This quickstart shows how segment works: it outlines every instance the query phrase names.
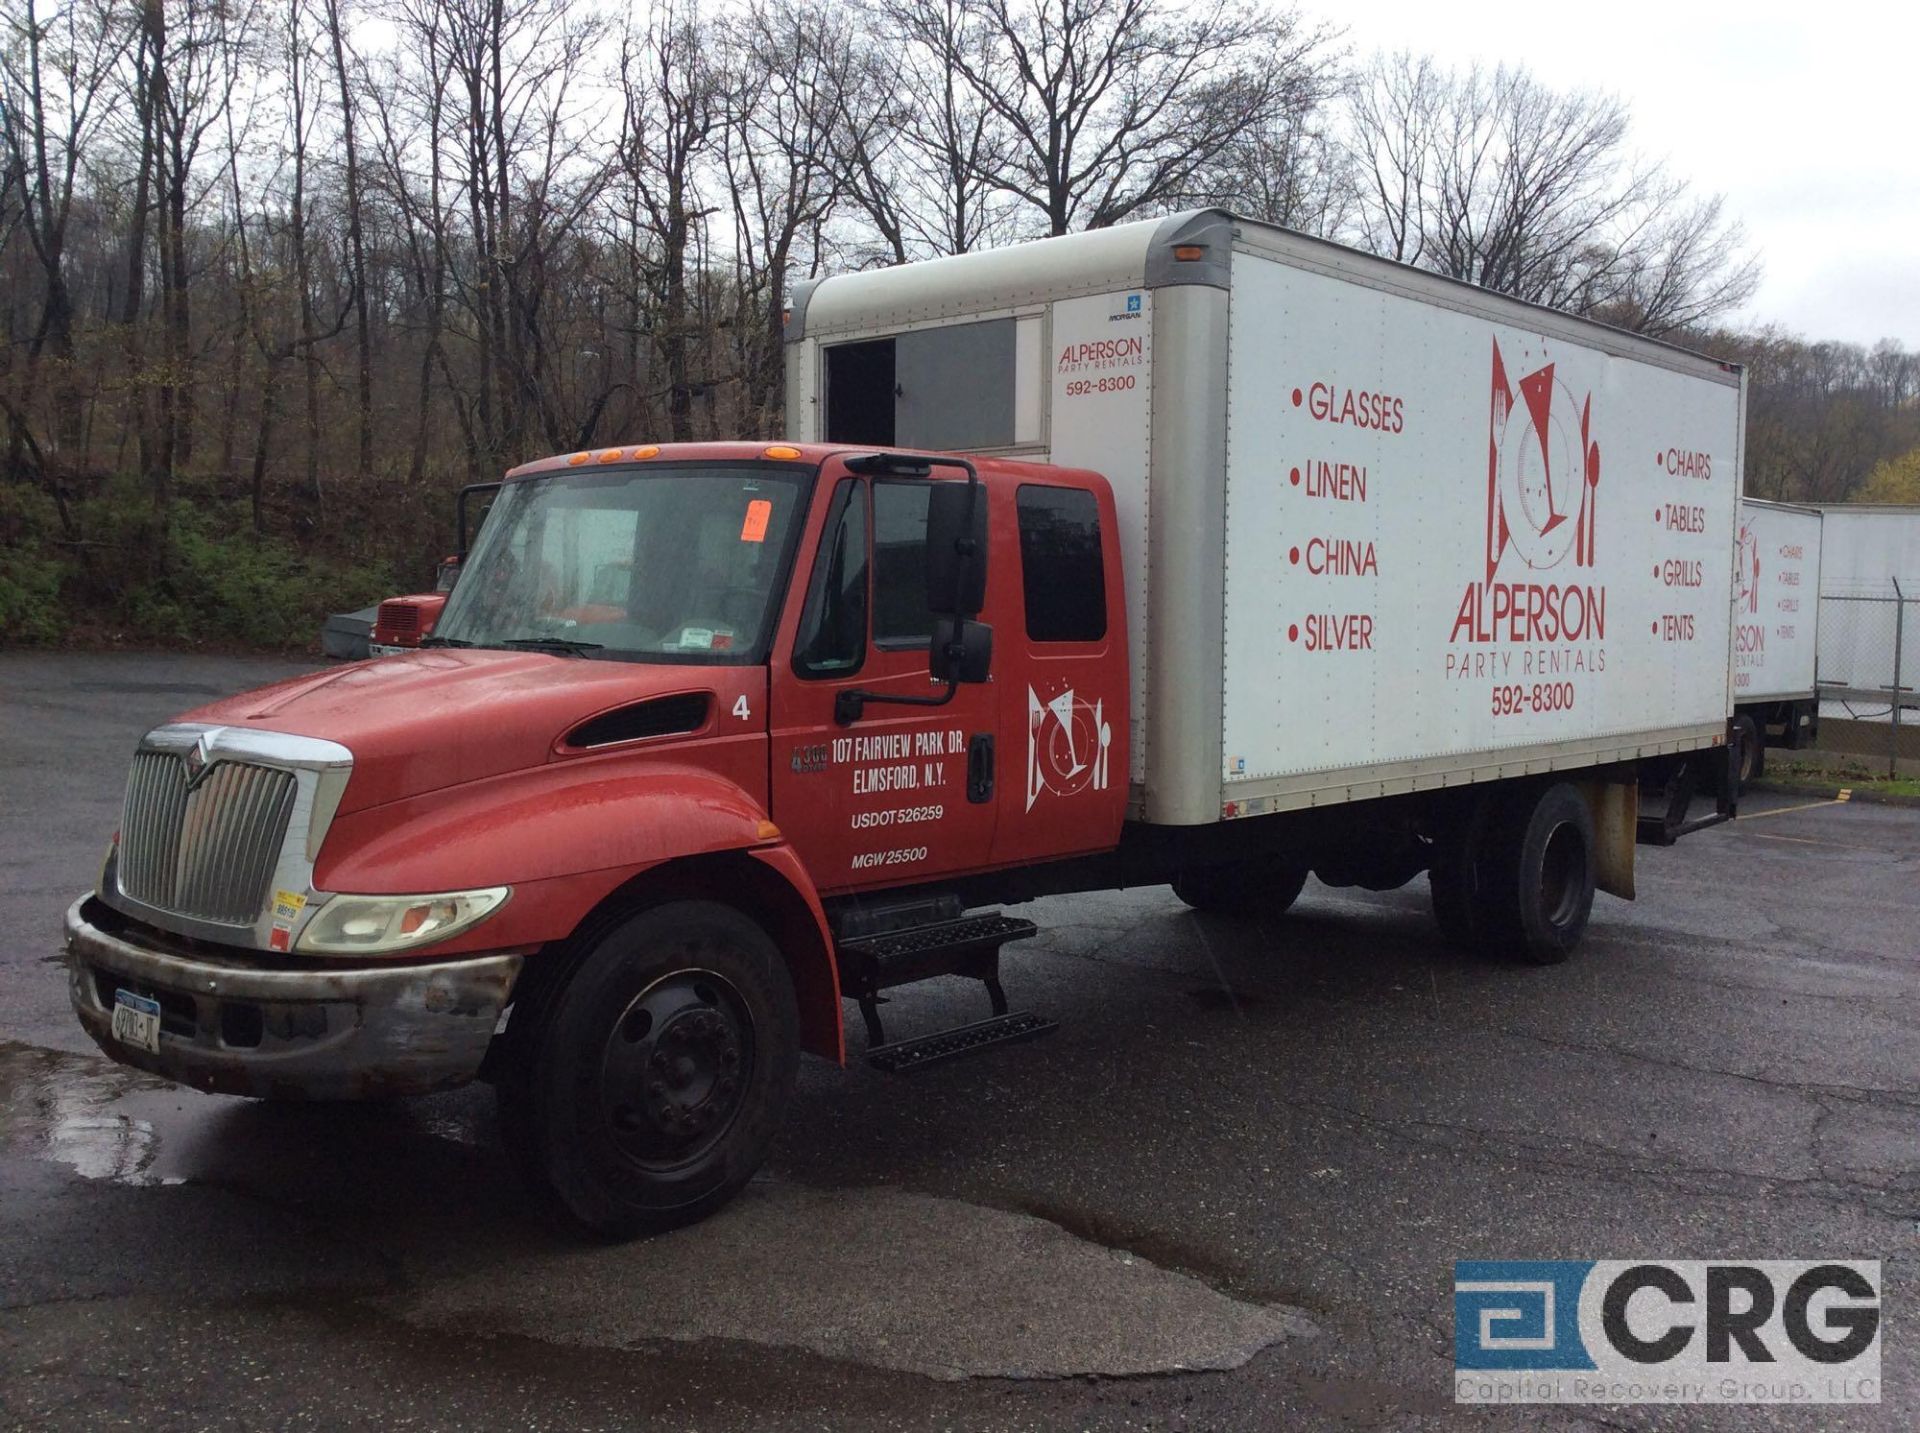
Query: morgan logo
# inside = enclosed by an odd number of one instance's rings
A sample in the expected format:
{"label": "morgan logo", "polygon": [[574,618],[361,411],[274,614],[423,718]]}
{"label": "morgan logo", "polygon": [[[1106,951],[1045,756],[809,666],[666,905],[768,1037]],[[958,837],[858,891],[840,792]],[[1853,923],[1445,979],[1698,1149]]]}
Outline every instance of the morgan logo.
{"label": "morgan logo", "polygon": [[1489,448],[1486,575],[1492,581],[1503,553],[1511,546],[1530,569],[1542,570],[1560,566],[1571,550],[1575,566],[1592,566],[1595,559],[1594,509],[1600,470],[1600,448],[1591,435],[1591,395],[1577,402],[1550,362],[1518,380],[1517,400],[1496,338],[1493,345]]}
{"label": "morgan logo", "polygon": [[1026,810],[1030,811],[1044,790],[1064,797],[1086,789],[1105,791],[1109,783],[1109,752],[1112,735],[1111,725],[1104,717],[1103,698],[1087,704],[1070,686],[1045,702],[1030,685],[1028,695]]}

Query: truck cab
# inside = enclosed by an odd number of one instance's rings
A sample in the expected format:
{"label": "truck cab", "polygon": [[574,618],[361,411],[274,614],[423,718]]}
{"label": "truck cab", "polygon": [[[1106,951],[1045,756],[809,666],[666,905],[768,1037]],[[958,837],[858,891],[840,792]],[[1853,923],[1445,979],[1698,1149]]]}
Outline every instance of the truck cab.
{"label": "truck cab", "polygon": [[[113,1057],[212,1090],[267,1097],[346,1098],[418,1093],[497,1075],[516,1130],[566,1211],[596,1228],[639,1228],[704,1210],[751,1172],[802,1049],[843,1060],[842,994],[861,999],[875,1035],[891,930],[919,931],[908,972],[979,975],[1013,1035],[1031,1031],[1005,1009],[993,957],[1026,923],[968,917],[944,887],[1000,869],[1112,850],[1127,801],[1127,641],[1111,491],[1097,474],[1042,465],[813,444],[610,448],[538,461],[511,472],[430,637],[406,654],[289,681],[190,712],[144,739],[97,890],[68,913],[72,999],[84,1025]],[[559,1095],[584,1079],[606,1091],[600,1116]],[[868,919],[856,933],[828,915],[856,908]],[[585,1065],[553,1068],[559,1044]]]}

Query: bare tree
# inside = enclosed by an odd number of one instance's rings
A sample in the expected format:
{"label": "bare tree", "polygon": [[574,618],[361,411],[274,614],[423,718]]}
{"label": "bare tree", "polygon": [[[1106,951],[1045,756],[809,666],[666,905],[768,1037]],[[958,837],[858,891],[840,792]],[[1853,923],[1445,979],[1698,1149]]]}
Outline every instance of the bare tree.
{"label": "bare tree", "polygon": [[1334,131],[1335,104],[1348,86],[1343,57],[1327,43],[1305,46],[1278,72],[1271,101],[1264,112],[1240,129],[1208,164],[1199,169],[1179,203],[1229,208],[1239,214],[1319,235],[1331,236],[1347,228],[1356,213],[1355,178],[1347,151]]}
{"label": "bare tree", "polygon": [[692,336],[689,319],[688,270],[696,226],[710,211],[699,188],[700,168],[712,151],[724,122],[724,87],[711,34],[693,9],[657,8],[645,32],[627,37],[619,72],[623,102],[619,160],[639,228],[635,241],[636,270],[648,284],[657,307],[653,322],[653,340],[666,386],[666,431],[674,442],[692,438]]}
{"label": "bare tree", "polygon": [[356,85],[348,64],[341,0],[323,0],[326,29],[332,54],[341,118],[341,138],[344,160],[344,193],[350,298],[355,316],[357,453],[360,473],[372,471],[372,362],[358,142]]}
{"label": "bare tree", "polygon": [[1352,100],[1350,144],[1359,181],[1352,238],[1377,252],[1524,299],[1665,334],[1710,321],[1744,304],[1758,282],[1758,263],[1744,254],[1741,231],[1725,222],[1719,199],[1695,199],[1657,167],[1636,163],[1628,148],[1628,113],[1618,97],[1583,91],[1556,92],[1521,69],[1447,71],[1405,54],[1376,58]]}
{"label": "bare tree", "polygon": [[756,0],[728,27],[731,68],[723,158],[735,223],[735,323],[744,421],[762,430],[778,425],[784,376],[782,321],[789,270],[802,237],[819,229],[843,193],[846,172],[840,161],[847,153],[871,148],[876,124],[862,109],[872,92],[863,86],[854,16],[842,7],[810,5],[804,0]]}
{"label": "bare tree", "polygon": [[18,411],[30,410],[41,360],[49,358],[54,368],[51,449],[74,462],[81,431],[80,403],[75,384],[74,307],[66,273],[65,252],[82,152],[98,129],[98,112],[110,78],[127,44],[128,28],[111,10],[76,0],[42,15],[34,0],[24,0],[21,11],[9,17],[0,46],[0,144],[5,146],[0,158],[19,203],[19,217],[42,275],[41,313],[28,342],[26,385]]}
{"label": "bare tree", "polygon": [[[1295,14],[1224,0],[1179,6],[1164,0],[962,0],[960,21],[965,39],[949,52],[959,74],[1004,129],[1004,146],[987,181],[1037,212],[1048,234],[1109,225],[1174,202],[1235,138],[1269,113],[1289,67],[1324,43],[1324,32],[1305,27]],[[944,7],[945,0],[902,0],[909,5]],[[941,23],[937,11],[925,19],[928,30]]]}
{"label": "bare tree", "polygon": [[862,12],[881,38],[854,53],[863,123],[848,126],[840,135],[840,162],[849,195],[874,228],[879,243],[856,253],[856,263],[878,259],[899,263],[913,258],[970,252],[1011,231],[1015,202],[998,188],[993,177],[1005,168],[1010,133],[996,110],[963,76],[967,70],[985,74],[991,66],[991,31],[975,19],[970,0],[869,0]]}

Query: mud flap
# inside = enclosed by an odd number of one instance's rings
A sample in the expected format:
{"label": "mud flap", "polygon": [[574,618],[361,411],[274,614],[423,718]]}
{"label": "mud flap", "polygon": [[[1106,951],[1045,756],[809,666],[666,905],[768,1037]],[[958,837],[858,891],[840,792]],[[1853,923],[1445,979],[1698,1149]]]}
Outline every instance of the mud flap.
{"label": "mud flap", "polygon": [[1635,782],[1590,780],[1577,783],[1592,812],[1595,834],[1595,883],[1596,889],[1626,900],[1635,899],[1635,853],[1639,806],[1639,789]]}

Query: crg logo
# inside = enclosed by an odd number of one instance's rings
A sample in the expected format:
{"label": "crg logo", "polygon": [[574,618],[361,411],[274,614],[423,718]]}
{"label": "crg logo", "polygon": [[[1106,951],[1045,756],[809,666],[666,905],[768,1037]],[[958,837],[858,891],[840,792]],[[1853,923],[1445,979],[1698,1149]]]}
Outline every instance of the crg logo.
{"label": "crg logo", "polygon": [[1462,1261],[1456,1264],[1454,1289],[1456,1397],[1462,1401],[1580,1402],[1878,1402],[1879,1394],[1880,1273],[1875,1261]]}

